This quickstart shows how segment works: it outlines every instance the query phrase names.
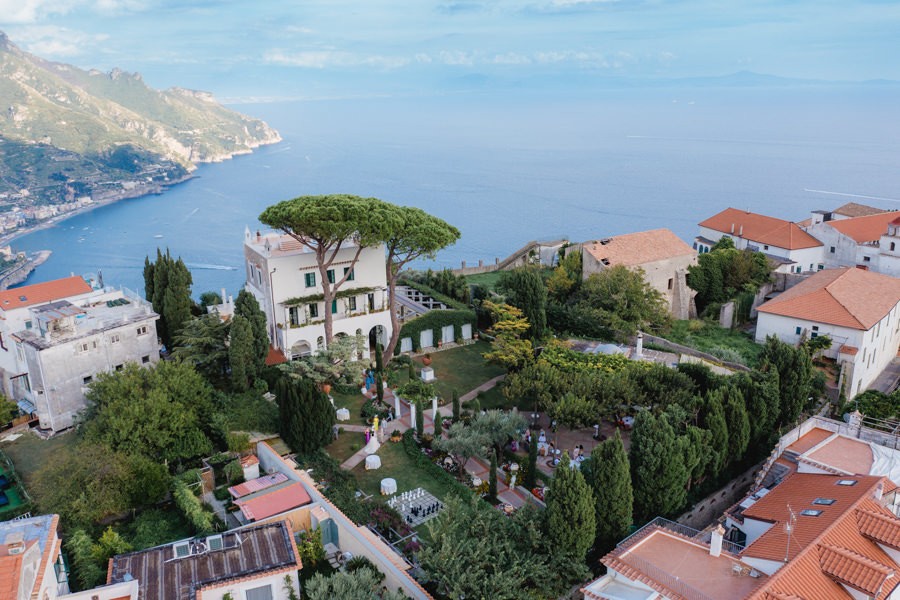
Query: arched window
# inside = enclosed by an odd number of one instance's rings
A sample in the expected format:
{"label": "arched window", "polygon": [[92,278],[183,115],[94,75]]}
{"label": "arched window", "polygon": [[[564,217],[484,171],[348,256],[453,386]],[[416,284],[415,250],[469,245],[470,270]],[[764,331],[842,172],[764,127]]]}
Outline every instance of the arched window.
{"label": "arched window", "polygon": [[894,243],[896,242],[891,242],[890,247],[890,251],[895,251],[896,244]]}
{"label": "arched window", "polygon": [[317,340],[317,347],[320,351],[325,349],[325,343],[324,338],[323,336],[319,336]]}

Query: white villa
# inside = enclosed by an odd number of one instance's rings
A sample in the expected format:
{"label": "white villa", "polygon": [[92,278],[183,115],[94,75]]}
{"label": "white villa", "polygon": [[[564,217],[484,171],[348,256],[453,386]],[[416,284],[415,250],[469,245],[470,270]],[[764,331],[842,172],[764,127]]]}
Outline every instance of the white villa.
{"label": "white villa", "polygon": [[357,250],[350,242],[343,245],[327,275],[330,281],[338,281],[349,273],[347,280],[338,291],[338,296],[328,307],[323,303],[321,280],[314,253],[290,236],[276,233],[251,233],[248,228],[245,232],[244,246],[247,274],[246,289],[255,296],[267,317],[269,334],[274,348],[288,359],[308,355],[325,347],[324,315],[327,309],[333,316],[334,336],[362,336],[368,341],[364,351],[373,349],[376,343],[386,343],[391,329],[385,268],[385,249],[383,245],[363,249],[352,272],[349,266]]}
{"label": "white villa", "polygon": [[897,355],[900,336],[900,279],[855,268],[840,268],[819,272],[760,306],[755,340],[761,343],[771,334],[788,343],[795,344],[807,339],[827,334],[832,340],[832,345],[823,355],[835,359],[841,367],[841,382],[849,399],[867,388],[893,359]]}
{"label": "white villa", "polygon": [[788,221],[733,208],[729,208],[699,223],[700,231],[693,244],[699,253],[709,252],[713,245],[723,237],[732,238],[737,249],[748,249],[766,254],[777,266],[776,272],[793,273],[813,272],[824,268],[823,244],[796,224]]}
{"label": "white villa", "polygon": [[37,414],[41,428],[56,431],[72,427],[79,411],[85,408],[85,388],[98,374],[121,369],[130,361],[148,367],[159,361],[159,346],[156,331],[157,315],[148,303],[132,292],[109,287],[94,289],[79,276],[66,278],[0,292],[0,362],[4,391],[27,412]]}

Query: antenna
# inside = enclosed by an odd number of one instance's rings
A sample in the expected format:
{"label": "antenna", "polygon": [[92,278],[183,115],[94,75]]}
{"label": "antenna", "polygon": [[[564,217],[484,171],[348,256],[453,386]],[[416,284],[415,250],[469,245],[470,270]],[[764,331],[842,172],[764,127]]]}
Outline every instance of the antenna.
{"label": "antenna", "polygon": [[792,533],[796,522],[796,516],[789,503],[787,506],[790,515],[788,521],[785,522],[784,526],[784,530],[787,535],[787,541],[784,562],[787,563],[789,556],[789,551],[791,540]]}

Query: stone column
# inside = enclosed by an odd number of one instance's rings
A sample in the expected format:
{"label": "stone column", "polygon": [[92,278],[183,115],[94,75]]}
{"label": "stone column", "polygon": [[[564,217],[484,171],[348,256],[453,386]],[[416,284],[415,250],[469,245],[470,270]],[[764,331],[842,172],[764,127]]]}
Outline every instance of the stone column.
{"label": "stone column", "polygon": [[435,395],[432,399],[432,406],[433,412],[432,417],[433,415],[433,421],[435,421],[440,417],[438,413],[438,407],[437,398]]}
{"label": "stone column", "polygon": [[416,427],[416,411],[414,406],[410,404],[410,428],[415,429]]}
{"label": "stone column", "polygon": [[401,416],[401,405],[399,396],[395,393],[394,395],[395,409],[395,413],[394,418],[399,420]]}

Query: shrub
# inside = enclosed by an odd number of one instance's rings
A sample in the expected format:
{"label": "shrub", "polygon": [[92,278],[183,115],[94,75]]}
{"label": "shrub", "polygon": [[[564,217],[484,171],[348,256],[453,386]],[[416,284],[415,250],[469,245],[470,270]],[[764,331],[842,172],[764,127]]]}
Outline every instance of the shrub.
{"label": "shrub", "polygon": [[216,499],[220,501],[225,501],[231,498],[231,495],[227,487],[223,486],[214,490],[213,494]]}
{"label": "shrub", "polygon": [[360,413],[363,418],[368,420],[372,419],[376,416],[383,420],[387,415],[389,411],[389,407],[383,405],[379,406],[374,399],[369,399],[362,405]]}
{"label": "shrub", "polygon": [[234,460],[226,465],[224,470],[229,482],[233,485],[240,483],[244,480],[243,472],[243,468],[241,465],[240,460]]}
{"label": "shrub", "polygon": [[180,481],[176,481],[173,495],[176,505],[191,525],[197,534],[204,535],[214,531],[214,515],[206,511],[199,499],[195,496],[184,482]]}

